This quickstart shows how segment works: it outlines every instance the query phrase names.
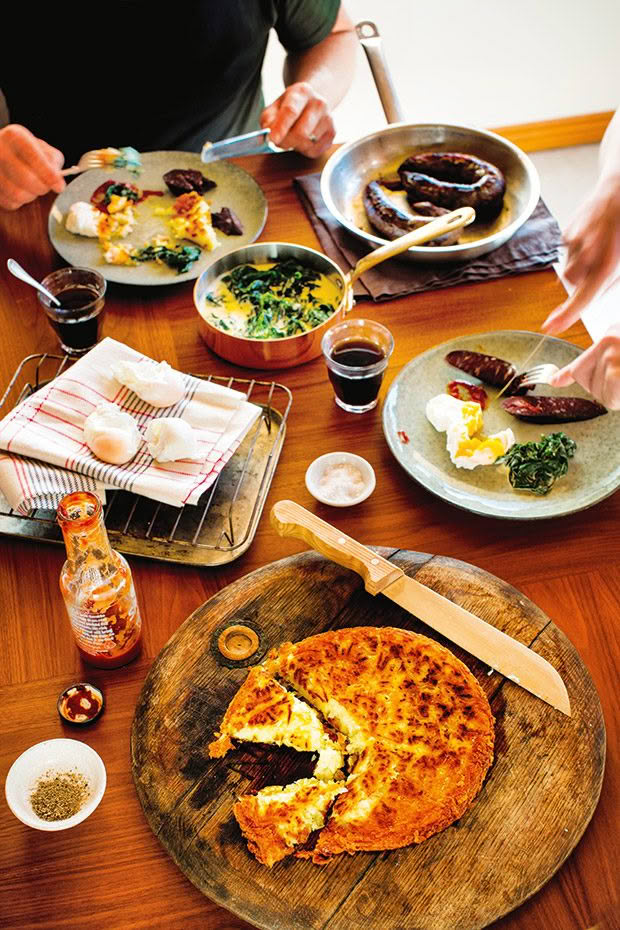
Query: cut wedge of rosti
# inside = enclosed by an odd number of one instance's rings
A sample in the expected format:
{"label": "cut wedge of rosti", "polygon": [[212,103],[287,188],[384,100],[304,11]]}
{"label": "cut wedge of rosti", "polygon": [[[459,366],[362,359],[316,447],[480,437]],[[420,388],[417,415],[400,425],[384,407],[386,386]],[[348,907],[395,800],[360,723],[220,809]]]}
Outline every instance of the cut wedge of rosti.
{"label": "cut wedge of rosti", "polygon": [[318,759],[313,775],[319,778],[331,779],[344,765],[343,747],[344,741],[332,738],[326,731],[316,710],[287,690],[273,678],[265,668],[259,665],[252,668],[228,707],[215,739],[208,747],[210,757],[222,757],[235,746],[232,740],[290,747],[299,751],[318,752]]}
{"label": "cut wedge of rosti", "polygon": [[233,807],[234,814],[248,843],[248,847],[259,861],[270,868],[277,862],[294,852],[295,848],[305,843],[312,832],[324,827],[326,813],[334,798],[346,790],[343,782],[325,781],[313,777],[299,780],[285,787],[273,786],[264,788],[255,795],[247,795],[240,797]]}

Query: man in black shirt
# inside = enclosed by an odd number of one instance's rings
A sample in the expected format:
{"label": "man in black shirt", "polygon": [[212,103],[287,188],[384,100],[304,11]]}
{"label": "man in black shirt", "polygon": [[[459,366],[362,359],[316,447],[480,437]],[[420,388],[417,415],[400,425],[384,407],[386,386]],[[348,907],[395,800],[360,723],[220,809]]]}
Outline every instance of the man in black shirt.
{"label": "man in black shirt", "polygon": [[[0,60],[0,85],[6,97],[12,124],[0,130],[0,208],[15,209],[52,189],[58,193],[65,187],[59,169],[75,163],[82,152],[103,147],[131,145],[140,151],[165,150],[199,151],[203,143],[270,126],[272,142],[284,148],[293,148],[312,158],[322,153],[335,138],[331,111],[346,93],[352,77],[356,42],[350,21],[338,0],[179,0],[174,5],[158,0],[108,0],[93,25],[84,26],[84,3],[37,6],[33,22],[24,22],[30,14],[26,4],[11,4],[3,14],[3,35],[28,37],[22,42],[7,42]],[[287,51],[284,93],[266,109],[262,98],[261,71],[270,28],[274,28]],[[37,62],[40,77],[35,81],[28,77],[28,62]]]}

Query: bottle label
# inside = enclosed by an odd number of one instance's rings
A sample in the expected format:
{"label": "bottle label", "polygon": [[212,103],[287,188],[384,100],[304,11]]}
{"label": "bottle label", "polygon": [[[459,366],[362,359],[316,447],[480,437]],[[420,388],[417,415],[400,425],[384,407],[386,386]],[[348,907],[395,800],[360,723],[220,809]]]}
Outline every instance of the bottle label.
{"label": "bottle label", "polygon": [[110,619],[106,614],[91,612],[84,609],[74,608],[69,614],[73,631],[78,644],[84,651],[93,653],[106,652],[114,643],[114,636],[109,624]]}

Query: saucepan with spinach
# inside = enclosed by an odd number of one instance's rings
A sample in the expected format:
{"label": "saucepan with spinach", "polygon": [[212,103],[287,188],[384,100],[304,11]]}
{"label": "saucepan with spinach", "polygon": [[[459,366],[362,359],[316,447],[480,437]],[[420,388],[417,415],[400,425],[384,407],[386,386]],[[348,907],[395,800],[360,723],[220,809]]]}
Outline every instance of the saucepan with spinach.
{"label": "saucepan with spinach", "polygon": [[319,356],[322,334],[326,328],[339,320],[350,307],[345,304],[346,277],[332,260],[314,250],[290,243],[258,243],[237,250],[219,258],[201,274],[194,287],[194,302],[198,311],[201,335],[208,346],[218,355],[241,366],[262,369],[287,368]]}
{"label": "saucepan with spinach", "polygon": [[[347,275],[329,258],[316,250],[295,244],[278,242],[256,243],[231,252],[214,261],[197,279],[194,289],[194,302],[199,315],[200,332],[207,345],[218,355],[241,366],[260,369],[275,369],[292,367],[318,357],[321,352],[321,340],[326,329],[339,322],[353,307],[352,284],[360,274],[377,264],[403,251],[415,242],[438,235],[435,220],[423,229],[417,229],[363,257]],[[458,221],[461,225],[469,219],[462,211],[454,211],[447,217],[441,217],[442,224]]]}

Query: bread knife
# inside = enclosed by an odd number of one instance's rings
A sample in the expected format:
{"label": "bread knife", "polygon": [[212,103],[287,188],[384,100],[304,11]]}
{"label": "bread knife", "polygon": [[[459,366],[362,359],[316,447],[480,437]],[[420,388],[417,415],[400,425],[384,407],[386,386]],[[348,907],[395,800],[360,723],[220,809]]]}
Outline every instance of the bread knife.
{"label": "bread knife", "polygon": [[438,593],[405,574],[401,569],[294,502],[283,500],[276,503],[271,510],[271,522],[279,535],[302,539],[331,560],[360,574],[364,581],[366,590],[372,595],[383,594],[438,632],[512,681],[568,716],[572,714],[567,690],[558,672],[543,658],[524,645]]}

